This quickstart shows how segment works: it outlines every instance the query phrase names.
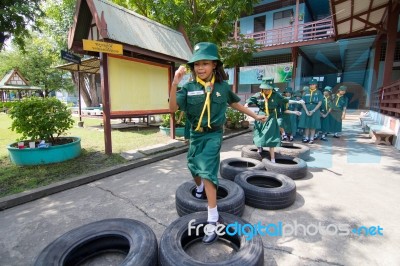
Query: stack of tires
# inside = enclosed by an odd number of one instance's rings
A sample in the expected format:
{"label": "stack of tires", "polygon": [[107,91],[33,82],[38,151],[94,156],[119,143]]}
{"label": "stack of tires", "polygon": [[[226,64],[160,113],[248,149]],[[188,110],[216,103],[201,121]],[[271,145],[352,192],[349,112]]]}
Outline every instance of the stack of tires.
{"label": "stack of tires", "polygon": [[[216,256],[206,254],[191,256],[188,254],[207,252],[204,248],[191,252],[191,249],[196,250],[196,246],[203,245],[201,241],[204,235],[204,227],[207,223],[207,199],[200,199],[195,197],[196,187],[195,183],[191,180],[180,185],[176,191],[175,197],[177,214],[182,217],[172,223],[165,231],[160,241],[159,254],[159,265],[177,265],[178,260],[180,265],[264,265],[264,252],[261,237],[257,235],[248,240],[244,234],[226,234],[220,237],[221,241],[213,244],[213,249],[219,249],[222,251]],[[231,168],[224,169],[224,176],[229,177],[226,179],[219,179],[219,185],[217,190],[218,210],[224,221],[225,226],[236,223],[242,226],[249,223],[241,218],[245,207],[245,194],[242,188],[233,181],[237,173],[235,168],[264,169],[260,161],[244,158],[239,162],[234,161],[228,163],[229,160],[222,162],[235,165]]]}

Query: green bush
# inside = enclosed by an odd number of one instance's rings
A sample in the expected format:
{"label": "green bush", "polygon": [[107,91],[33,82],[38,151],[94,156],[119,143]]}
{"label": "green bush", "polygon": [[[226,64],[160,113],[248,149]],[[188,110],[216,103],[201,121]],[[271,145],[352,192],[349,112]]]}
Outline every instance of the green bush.
{"label": "green bush", "polygon": [[11,130],[12,130],[23,135],[17,140],[26,140],[28,139],[33,141],[40,140],[44,140],[53,144],[53,146],[56,142],[56,139],[72,128],[74,121],[71,116],[71,113],[68,111],[67,106],[57,99],[52,97],[41,98],[39,97],[30,97],[14,103],[14,106],[8,111],[12,120]]}
{"label": "green bush", "polygon": [[[161,116],[162,122],[161,126],[168,128],[170,127],[170,114],[164,114],[162,115]],[[180,122],[181,123],[176,123],[176,128],[177,127],[184,127],[185,125],[186,120],[186,116],[184,113],[183,116]],[[183,112],[179,110],[175,112],[175,120],[176,122],[178,121],[181,114]]]}

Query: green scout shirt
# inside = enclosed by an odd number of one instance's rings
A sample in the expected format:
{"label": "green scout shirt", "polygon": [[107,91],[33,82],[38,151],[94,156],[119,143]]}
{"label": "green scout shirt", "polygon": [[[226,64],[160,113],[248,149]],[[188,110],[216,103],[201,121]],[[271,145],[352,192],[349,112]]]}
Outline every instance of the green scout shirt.
{"label": "green scout shirt", "polygon": [[[289,100],[278,93],[274,91],[273,90],[272,94],[268,100],[268,105],[269,113],[276,111],[277,113],[277,117],[281,117],[282,113],[285,109],[285,104],[289,102]],[[260,112],[265,113],[265,102],[264,98],[261,94],[261,92],[259,92],[248,98],[247,103],[255,104],[260,110]]]}
{"label": "green scout shirt", "polygon": [[[181,90],[177,91],[177,103],[180,110],[186,112],[187,118],[193,126],[197,126],[200,116],[202,112],[206,96],[205,90],[203,86],[195,81],[191,81],[184,85]],[[210,121],[212,126],[222,126],[226,121],[225,113],[228,105],[240,101],[240,98],[236,94],[232,92],[228,83],[224,82],[220,83],[216,82],[213,90],[211,94],[211,108],[210,106],[211,117]],[[205,112],[201,124],[202,127],[206,127],[208,123],[207,109]]]}
{"label": "green scout shirt", "polygon": [[332,108],[332,102],[331,97],[325,98],[324,96],[322,102],[322,103],[320,107],[320,111],[325,114],[326,113]]}
{"label": "green scout shirt", "polygon": [[343,111],[345,107],[346,108],[347,108],[348,102],[348,100],[346,96],[342,95],[338,101],[337,99],[338,95],[333,95],[332,98],[332,109],[336,111]]}
{"label": "green scout shirt", "polygon": [[306,90],[303,95],[302,99],[303,99],[308,110],[310,110],[310,108],[314,108],[321,100],[322,103],[323,97],[322,92],[318,90],[314,91],[311,99],[311,94],[310,90]]}

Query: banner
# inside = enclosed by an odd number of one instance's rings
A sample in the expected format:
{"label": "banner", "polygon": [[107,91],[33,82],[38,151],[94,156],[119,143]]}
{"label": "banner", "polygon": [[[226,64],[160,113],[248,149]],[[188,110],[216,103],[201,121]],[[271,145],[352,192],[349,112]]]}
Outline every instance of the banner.
{"label": "banner", "polygon": [[283,63],[281,64],[277,64],[257,66],[241,67],[240,72],[239,78],[240,84],[260,84],[262,79],[265,77],[269,77],[274,78],[274,83],[278,83],[290,81],[292,76],[292,63]]}

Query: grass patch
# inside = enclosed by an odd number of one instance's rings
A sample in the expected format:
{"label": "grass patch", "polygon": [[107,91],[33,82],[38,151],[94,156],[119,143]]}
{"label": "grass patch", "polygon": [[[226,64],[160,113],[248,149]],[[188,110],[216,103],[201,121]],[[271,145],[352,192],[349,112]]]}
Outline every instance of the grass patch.
{"label": "grass patch", "polygon": [[[104,149],[104,133],[101,126],[102,119],[92,118],[83,118],[84,124],[84,128],[75,127],[68,131],[67,136],[77,136],[81,138],[82,152],[79,157],[65,162],[55,164],[35,166],[27,166],[23,167],[12,164],[8,157],[7,145],[15,142],[19,135],[9,129],[12,122],[8,115],[0,112],[0,197],[47,185],[52,183],[103,169],[120,164],[126,163],[126,160],[119,155],[121,152],[161,143],[166,143],[170,138],[161,134],[158,127],[144,128],[133,128],[121,130],[112,130],[112,137],[113,155],[106,155]],[[119,121],[113,121],[113,123],[119,123]],[[77,122],[78,118],[74,118]]]}

